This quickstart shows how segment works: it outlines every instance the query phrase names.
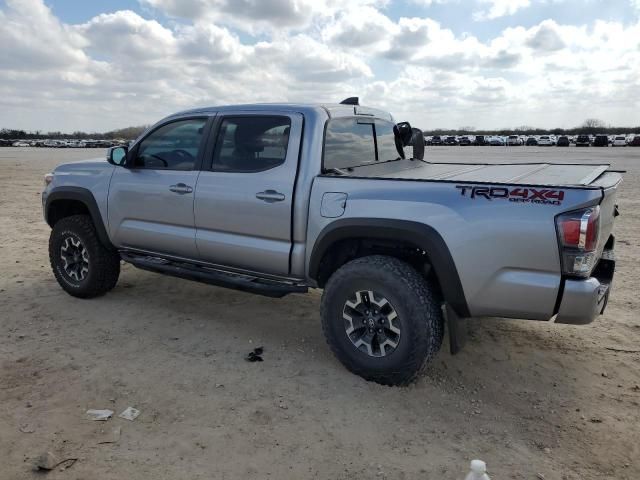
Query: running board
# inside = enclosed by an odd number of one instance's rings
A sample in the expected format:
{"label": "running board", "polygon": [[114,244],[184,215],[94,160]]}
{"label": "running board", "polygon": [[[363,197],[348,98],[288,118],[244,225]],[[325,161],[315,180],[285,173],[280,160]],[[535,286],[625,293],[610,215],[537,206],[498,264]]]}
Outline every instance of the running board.
{"label": "running board", "polygon": [[129,252],[120,252],[122,259],[140,269],[144,270],[208,284],[247,292],[275,298],[280,298],[290,293],[305,293],[309,290],[307,286],[291,283],[273,281],[251,276],[231,273],[187,263],[173,261],[163,258],[152,256],[137,255]]}

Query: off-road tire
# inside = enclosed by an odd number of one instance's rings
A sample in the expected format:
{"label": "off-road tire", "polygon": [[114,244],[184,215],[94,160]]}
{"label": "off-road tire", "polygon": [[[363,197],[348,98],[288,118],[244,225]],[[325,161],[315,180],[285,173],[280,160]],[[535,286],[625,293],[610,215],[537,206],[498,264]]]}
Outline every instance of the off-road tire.
{"label": "off-road tire", "polygon": [[[369,381],[391,386],[403,386],[413,382],[428,362],[435,356],[442,344],[444,327],[441,305],[436,289],[410,265],[394,257],[374,255],[355,259],[340,267],[328,280],[323,293],[321,305],[321,316],[324,335],[330,348],[347,369]],[[344,304],[355,291],[367,290],[380,292],[396,310],[401,332],[397,346],[389,355],[374,357],[358,349],[347,334],[343,314]]]}
{"label": "off-road tire", "polygon": [[[82,298],[93,298],[104,294],[114,288],[118,280],[120,271],[120,257],[117,252],[111,251],[102,244],[97,235],[94,225],[89,215],[74,215],[59,220],[53,227],[49,241],[49,259],[55,278],[63,289],[72,296]],[[65,271],[64,262],[61,256],[61,249],[67,238],[79,241],[88,253],[88,271],[83,279],[72,278]]]}

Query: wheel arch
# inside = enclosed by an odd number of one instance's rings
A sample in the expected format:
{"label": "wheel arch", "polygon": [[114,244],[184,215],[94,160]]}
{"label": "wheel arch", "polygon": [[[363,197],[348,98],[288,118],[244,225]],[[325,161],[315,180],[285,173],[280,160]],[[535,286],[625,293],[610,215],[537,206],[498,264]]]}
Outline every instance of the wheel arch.
{"label": "wheel arch", "polygon": [[[351,240],[379,240],[389,243],[393,242],[414,247],[424,252],[440,286],[444,299],[460,317],[469,317],[470,315],[464,292],[454,260],[442,236],[431,226],[413,221],[378,218],[361,218],[359,219],[339,219],[326,226],[319,234],[311,252],[308,269],[308,276],[315,281],[322,287],[324,283],[322,268],[323,263],[329,254],[342,244]],[[337,261],[336,267],[340,266],[346,262]]]}
{"label": "wheel arch", "polygon": [[53,228],[60,219],[68,217],[72,215],[85,214],[90,216],[95,227],[98,237],[103,245],[111,250],[116,250],[110,240],[101,214],[95,198],[90,190],[81,187],[65,186],[55,188],[47,195],[44,211],[45,220],[49,226]]}

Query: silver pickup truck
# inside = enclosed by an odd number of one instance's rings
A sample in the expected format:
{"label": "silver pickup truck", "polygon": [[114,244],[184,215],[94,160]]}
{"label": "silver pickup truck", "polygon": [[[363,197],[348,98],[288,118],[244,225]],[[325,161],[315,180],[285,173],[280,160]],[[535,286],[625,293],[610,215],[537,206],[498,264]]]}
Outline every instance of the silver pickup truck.
{"label": "silver pickup truck", "polygon": [[615,267],[613,225],[617,210],[614,197],[622,176],[605,165],[437,163],[424,161],[424,136],[405,122],[396,124],[391,115],[349,99],[341,104],[259,104],[196,109],[169,116],[149,129],[129,147],[110,148],[107,158],[60,165],[46,177],[42,198],[45,220],[52,228],[49,247],[52,270],[61,287],[73,296],[90,299],[115,287],[123,260],[145,270],[276,297],[313,288],[324,288],[321,305],[322,326],[329,346],[347,368],[366,379],[389,385],[407,385],[440,348],[446,321],[453,353],[461,347],[466,317],[496,316],[577,324],[590,323],[606,306]]}

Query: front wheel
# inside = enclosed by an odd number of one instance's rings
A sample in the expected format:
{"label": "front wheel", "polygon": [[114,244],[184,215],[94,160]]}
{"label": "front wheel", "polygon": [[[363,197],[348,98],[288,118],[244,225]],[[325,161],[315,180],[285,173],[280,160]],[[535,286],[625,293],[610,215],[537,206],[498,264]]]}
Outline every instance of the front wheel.
{"label": "front wheel", "polygon": [[62,288],[72,296],[83,298],[92,298],[106,293],[116,285],[120,271],[120,258],[117,252],[113,252],[108,249],[100,242],[91,218],[87,215],[75,215],[61,219],[55,224],[51,233],[49,243],[49,254],[51,266],[56,279]]}
{"label": "front wheel", "polygon": [[443,318],[439,300],[434,288],[410,265],[393,257],[375,255],[357,259],[345,264],[332,275],[324,289],[321,306],[322,325],[327,342],[338,359],[352,372],[368,380],[387,385],[406,385],[414,380],[427,362],[433,358],[441,346],[443,337]]}

